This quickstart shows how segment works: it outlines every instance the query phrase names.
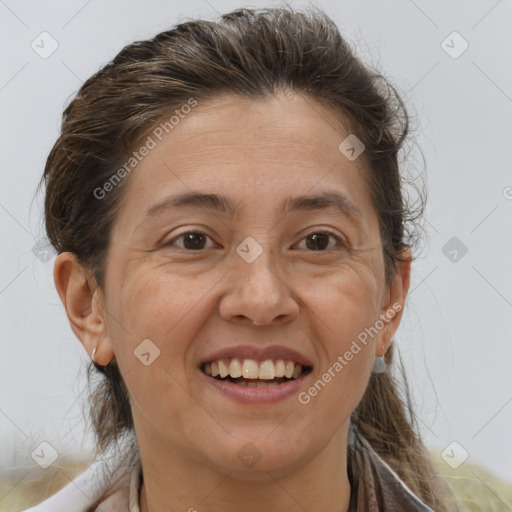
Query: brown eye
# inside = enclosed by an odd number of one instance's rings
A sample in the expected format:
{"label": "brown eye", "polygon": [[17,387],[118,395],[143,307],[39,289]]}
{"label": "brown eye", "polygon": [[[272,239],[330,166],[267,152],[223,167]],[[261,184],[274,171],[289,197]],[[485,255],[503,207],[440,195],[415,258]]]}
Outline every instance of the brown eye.
{"label": "brown eye", "polygon": [[328,232],[317,232],[309,234],[302,240],[306,240],[306,245],[307,249],[315,251],[324,251],[329,248],[329,240],[333,238],[340,245],[344,245],[341,239],[337,236],[332,233]]}
{"label": "brown eye", "polygon": [[186,232],[174,238],[163,246],[172,246],[176,245],[175,241],[182,239],[184,244],[177,246],[184,249],[192,251],[203,250],[206,240],[210,238],[206,234],[199,232]]}

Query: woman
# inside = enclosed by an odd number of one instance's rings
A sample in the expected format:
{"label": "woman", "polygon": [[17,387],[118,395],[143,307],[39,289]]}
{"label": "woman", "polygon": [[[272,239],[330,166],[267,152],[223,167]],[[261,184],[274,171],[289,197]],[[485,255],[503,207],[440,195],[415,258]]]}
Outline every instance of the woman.
{"label": "woman", "polygon": [[[63,115],[62,133],[48,157],[43,180],[46,186],[45,219],[48,236],[58,253],[54,271],[55,284],[73,330],[94,362],[90,369],[101,377],[91,394],[91,420],[97,440],[97,463],[36,510],[161,512],[172,510],[225,511],[434,511],[458,510],[446,484],[439,478],[418,435],[407,393],[404,401],[391,374],[394,335],[400,322],[409,285],[413,235],[408,230],[419,214],[404,203],[397,155],[408,132],[408,116],[395,89],[357,60],[331,20],[316,7],[302,12],[289,9],[239,10],[223,16],[219,22],[199,21],[185,23],[150,40],[131,43],[84,84]],[[103,467],[101,457],[113,449],[110,463]]]}

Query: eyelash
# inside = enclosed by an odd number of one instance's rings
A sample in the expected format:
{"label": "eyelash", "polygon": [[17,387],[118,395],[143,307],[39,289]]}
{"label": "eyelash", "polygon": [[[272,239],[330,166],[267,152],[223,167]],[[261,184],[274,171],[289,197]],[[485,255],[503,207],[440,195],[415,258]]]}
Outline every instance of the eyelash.
{"label": "eyelash", "polygon": [[[327,230],[321,230],[317,231],[313,231],[304,236],[300,241],[302,242],[305,239],[314,234],[326,234],[335,239],[338,245],[342,247],[347,247],[347,244],[338,236],[331,231]],[[207,234],[201,231],[197,231],[188,231],[180,234],[175,237],[167,242],[163,244],[163,247],[170,247],[174,246],[174,242],[179,239],[188,234],[194,234],[203,235],[211,239]],[[201,252],[206,249],[190,250],[178,246],[178,248],[185,250],[187,252]],[[317,251],[312,250],[307,252],[326,252],[333,249],[333,248],[328,249]]]}

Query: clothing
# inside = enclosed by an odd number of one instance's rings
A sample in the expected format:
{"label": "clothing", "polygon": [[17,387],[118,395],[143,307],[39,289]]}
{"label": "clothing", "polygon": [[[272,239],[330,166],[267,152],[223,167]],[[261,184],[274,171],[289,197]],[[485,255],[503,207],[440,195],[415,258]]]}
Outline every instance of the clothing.
{"label": "clothing", "polygon": [[[347,458],[348,462],[348,475],[351,486],[351,494],[349,512],[435,512],[431,508],[421,502],[381,457],[380,458],[352,421],[349,430]],[[100,461],[90,466],[87,470],[57,493],[40,504],[23,512],[85,512],[101,488]],[[139,496],[142,479],[140,459],[129,471],[119,485],[117,492],[101,504],[101,512],[139,512]]]}
{"label": "clothing", "polygon": [[382,458],[378,455],[353,422],[350,426],[348,444],[348,474],[351,487],[351,498],[348,512],[435,512],[434,510],[420,501],[400,478]]}

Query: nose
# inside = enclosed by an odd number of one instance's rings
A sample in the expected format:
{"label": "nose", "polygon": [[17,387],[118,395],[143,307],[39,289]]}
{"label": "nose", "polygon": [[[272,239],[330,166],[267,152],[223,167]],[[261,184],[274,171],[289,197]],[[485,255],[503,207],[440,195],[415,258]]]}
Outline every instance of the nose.
{"label": "nose", "polygon": [[257,325],[264,325],[289,322],[297,317],[299,308],[298,304],[294,297],[293,282],[287,282],[287,278],[269,250],[264,250],[256,260],[249,263],[235,253],[232,271],[228,273],[229,285],[229,292],[225,294],[220,304],[220,315],[229,322],[250,323]]}

